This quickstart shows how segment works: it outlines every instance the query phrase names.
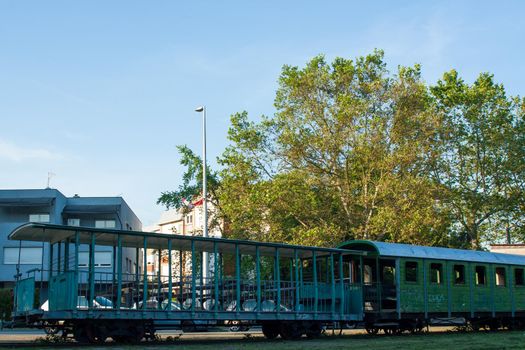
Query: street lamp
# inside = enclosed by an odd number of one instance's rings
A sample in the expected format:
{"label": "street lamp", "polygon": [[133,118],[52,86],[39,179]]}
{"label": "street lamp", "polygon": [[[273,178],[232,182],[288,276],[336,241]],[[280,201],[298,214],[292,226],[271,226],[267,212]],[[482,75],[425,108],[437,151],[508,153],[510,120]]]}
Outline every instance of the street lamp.
{"label": "street lamp", "polygon": [[[202,186],[203,190],[203,237],[208,237],[208,226],[207,203],[207,176],[206,153],[206,106],[200,106],[195,109],[196,112],[202,112],[203,126],[202,140],[203,144],[203,182]],[[208,253],[203,251],[203,279],[205,283],[207,283],[208,271]]]}

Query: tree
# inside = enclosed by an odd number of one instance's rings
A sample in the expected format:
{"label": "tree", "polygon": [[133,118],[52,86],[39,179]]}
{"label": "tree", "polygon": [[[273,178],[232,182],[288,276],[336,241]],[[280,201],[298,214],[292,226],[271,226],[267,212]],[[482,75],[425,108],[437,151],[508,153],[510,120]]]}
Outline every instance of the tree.
{"label": "tree", "polygon": [[[182,178],[182,183],[177,191],[168,191],[162,192],[156,204],[162,204],[168,208],[184,209],[188,208],[184,204],[184,200],[190,200],[202,197],[202,182],[203,176],[202,159],[193,152],[190,148],[185,145],[177,146],[178,151],[181,156],[180,164],[186,168]],[[219,184],[219,179],[218,174],[207,166],[207,181],[208,199],[215,207],[219,206],[217,191]],[[215,214],[210,216],[209,221],[210,227],[217,227],[221,228],[219,216]]]}
{"label": "tree", "polygon": [[332,245],[351,238],[364,238],[418,242],[429,241],[443,243],[438,239],[446,229],[448,216],[438,202],[440,190],[429,178],[430,164],[436,157],[440,118],[431,112],[432,101],[425,85],[420,81],[420,67],[400,68],[396,76],[390,77],[383,61],[383,52],[377,51],[355,61],[337,58],[330,66],[321,55],[313,59],[303,68],[284,66],[275,100],[277,112],[273,118],[262,117],[261,123],[249,122],[246,112],[233,115],[229,136],[232,146],[227,149],[222,159],[220,199],[225,214],[231,221],[233,233],[250,238],[259,238],[300,243]]}
{"label": "tree", "polygon": [[[459,245],[470,248],[479,249],[484,238],[497,239],[498,234],[516,212],[520,212],[519,205],[523,192],[519,185],[523,178],[523,163],[524,151],[522,120],[523,103],[507,97],[503,85],[495,83],[492,75],[485,73],[480,75],[472,85],[466,84],[453,69],[445,75],[431,90],[437,102],[437,110],[445,116],[443,150],[434,173],[434,180],[447,189],[447,202],[454,217],[458,233]],[[518,216],[523,218],[523,210]]]}

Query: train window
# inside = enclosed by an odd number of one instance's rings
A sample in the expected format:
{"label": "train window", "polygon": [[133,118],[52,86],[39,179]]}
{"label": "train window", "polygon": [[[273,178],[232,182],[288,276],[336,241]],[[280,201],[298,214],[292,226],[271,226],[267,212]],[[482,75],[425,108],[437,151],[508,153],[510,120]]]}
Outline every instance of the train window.
{"label": "train window", "polygon": [[366,283],[373,283],[373,275],[372,266],[368,265],[364,265],[363,274],[364,272],[364,277],[363,282]]}
{"label": "train window", "polygon": [[405,281],[408,282],[417,282],[417,267],[418,263],[409,261],[405,263]]}
{"label": "train window", "polygon": [[430,266],[430,279],[431,283],[440,284],[442,283],[442,264],[440,263],[431,263]]}
{"label": "train window", "polygon": [[486,278],[485,267],[483,266],[476,266],[475,269],[475,277],[476,285],[485,285],[486,283]]}
{"label": "train window", "polygon": [[495,280],[496,286],[504,286],[506,285],[505,280],[506,276],[506,272],[504,267],[497,267],[495,270]]}
{"label": "train window", "polygon": [[525,285],[524,280],[524,269],[520,268],[516,268],[514,271],[515,277],[515,285],[517,286],[521,286]]}
{"label": "train window", "polygon": [[389,284],[390,285],[395,284],[395,267],[391,266],[383,266],[383,271],[382,278],[383,278],[382,282],[385,284]]}
{"label": "train window", "polygon": [[453,272],[453,276],[454,284],[465,284],[465,266],[463,265],[454,265]]}

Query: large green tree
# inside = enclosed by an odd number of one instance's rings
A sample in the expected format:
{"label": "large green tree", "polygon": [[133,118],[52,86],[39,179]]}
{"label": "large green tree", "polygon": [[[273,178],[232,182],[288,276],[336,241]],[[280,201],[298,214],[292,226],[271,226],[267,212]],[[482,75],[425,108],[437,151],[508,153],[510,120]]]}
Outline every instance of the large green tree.
{"label": "large green tree", "polygon": [[246,112],[233,115],[229,138],[233,143],[222,159],[222,184],[220,194],[221,205],[232,222],[231,227],[236,234],[252,237],[262,235],[268,239],[331,245],[352,238],[364,238],[441,244],[448,217],[438,201],[440,191],[429,178],[430,162],[434,161],[441,120],[429,108],[432,103],[428,90],[421,80],[419,66],[399,69],[393,77],[386,69],[381,50],[370,55],[353,60],[339,58],[329,65],[322,56],[314,58],[303,68],[285,66],[281,75],[275,102],[277,112],[273,118],[263,118],[260,123],[249,122]]}
{"label": "large green tree", "polygon": [[503,85],[495,83],[492,75],[486,73],[479,75],[472,85],[466,84],[454,70],[445,74],[431,90],[436,99],[437,110],[444,115],[444,134],[443,151],[434,172],[434,179],[447,190],[447,202],[453,214],[458,236],[458,244],[470,248],[478,249],[484,240],[494,241],[500,237],[502,228],[507,227],[511,221],[517,224],[524,215],[520,207],[523,195],[523,160],[525,153],[523,138],[523,101],[506,95]]}

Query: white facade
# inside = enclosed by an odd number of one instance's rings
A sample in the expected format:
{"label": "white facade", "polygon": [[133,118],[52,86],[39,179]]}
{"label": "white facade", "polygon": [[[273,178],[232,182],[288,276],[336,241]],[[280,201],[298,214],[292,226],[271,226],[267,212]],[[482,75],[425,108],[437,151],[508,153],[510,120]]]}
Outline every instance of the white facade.
{"label": "white facade", "polygon": [[[145,227],[144,231],[157,233],[174,234],[189,236],[202,236],[203,232],[203,209],[202,200],[198,200],[191,203],[190,207],[178,209],[170,209],[161,213],[159,220],[155,225]],[[148,250],[148,273],[158,273],[159,265],[159,252],[156,250]],[[169,269],[168,262],[167,252],[161,252],[161,275],[163,280],[167,279]],[[180,273],[180,260],[179,253],[175,251],[172,254],[172,276],[178,276]],[[221,227],[212,227],[208,226],[208,233],[209,237],[222,237]],[[191,273],[191,261],[183,253],[183,273],[187,274]],[[216,211],[214,206],[208,201],[208,225],[210,225],[211,219]],[[212,265],[210,260],[210,267]]]}

